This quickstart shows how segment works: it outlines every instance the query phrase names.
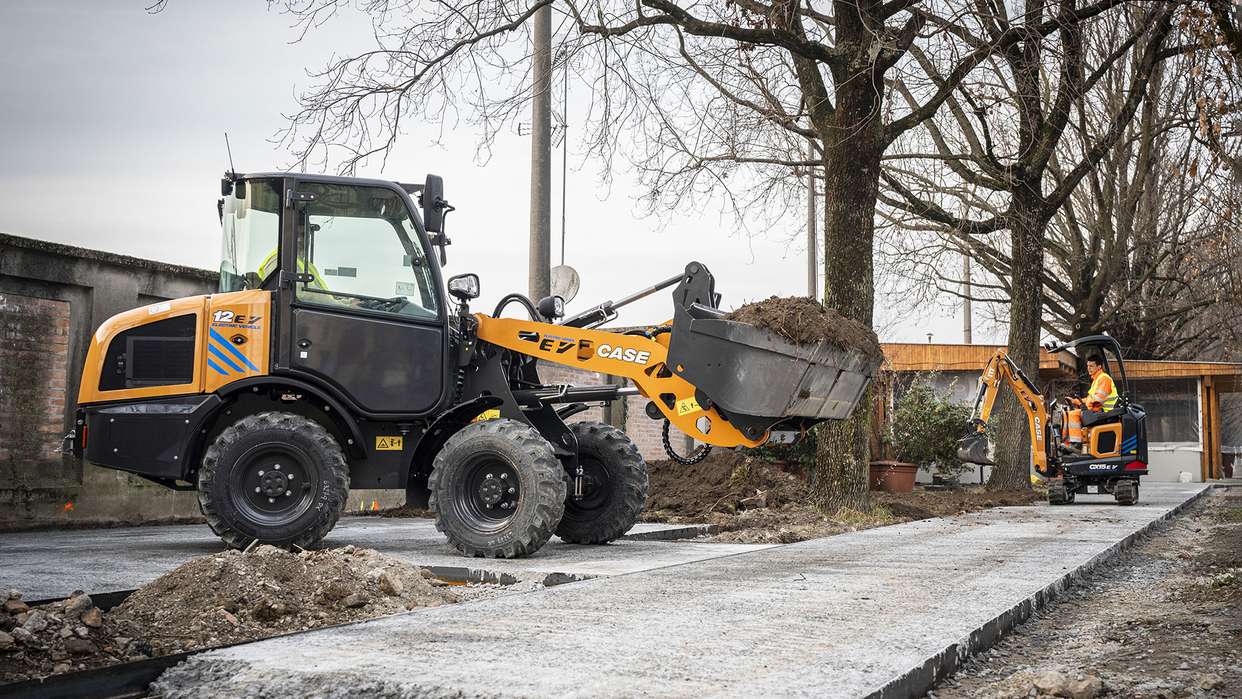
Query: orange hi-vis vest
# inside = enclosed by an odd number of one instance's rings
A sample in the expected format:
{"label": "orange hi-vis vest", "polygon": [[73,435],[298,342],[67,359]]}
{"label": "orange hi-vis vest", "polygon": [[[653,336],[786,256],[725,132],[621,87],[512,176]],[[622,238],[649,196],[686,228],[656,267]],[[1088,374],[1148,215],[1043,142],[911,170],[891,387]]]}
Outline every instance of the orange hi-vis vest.
{"label": "orange hi-vis vest", "polygon": [[1101,410],[1106,412],[1114,408],[1118,399],[1115,383],[1107,373],[1101,370],[1093,380],[1087,396],[1087,405],[1094,410]]}

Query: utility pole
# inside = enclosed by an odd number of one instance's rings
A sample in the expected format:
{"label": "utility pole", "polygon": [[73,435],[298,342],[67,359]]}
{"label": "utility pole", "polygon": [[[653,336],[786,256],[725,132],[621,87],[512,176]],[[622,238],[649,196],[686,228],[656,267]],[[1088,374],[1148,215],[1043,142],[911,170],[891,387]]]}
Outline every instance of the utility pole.
{"label": "utility pole", "polygon": [[[816,196],[815,169],[814,165],[808,165],[807,172],[807,273],[808,295],[811,299],[818,299],[818,277],[817,230],[816,219],[817,215]],[[814,142],[808,139],[808,161],[814,161]]]}
{"label": "utility pole", "polygon": [[535,12],[533,19],[533,57],[532,143],[530,205],[529,276],[529,297],[536,302],[550,294],[551,152],[551,7],[546,5]]}
{"label": "utility pole", "polygon": [[963,255],[963,342],[966,344],[972,344],[972,305],[971,298],[972,290],[970,257],[967,255]]}

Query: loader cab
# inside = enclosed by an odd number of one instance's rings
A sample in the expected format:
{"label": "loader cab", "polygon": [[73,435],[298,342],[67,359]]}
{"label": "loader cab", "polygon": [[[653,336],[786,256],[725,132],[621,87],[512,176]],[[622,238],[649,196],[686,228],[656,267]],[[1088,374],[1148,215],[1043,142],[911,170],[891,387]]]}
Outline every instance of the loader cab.
{"label": "loader cab", "polygon": [[344,397],[361,416],[416,417],[433,413],[446,401],[449,332],[441,272],[430,238],[406,189],[394,182],[352,178],[271,173],[224,179],[220,207],[223,236],[220,291],[260,289],[273,293],[272,372],[314,382]]}

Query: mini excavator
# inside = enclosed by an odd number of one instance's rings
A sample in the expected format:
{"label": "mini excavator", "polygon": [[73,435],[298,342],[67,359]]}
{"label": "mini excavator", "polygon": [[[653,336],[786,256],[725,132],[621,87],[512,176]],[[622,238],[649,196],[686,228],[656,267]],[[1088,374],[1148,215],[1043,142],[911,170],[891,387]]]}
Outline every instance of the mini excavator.
{"label": "mini excavator", "polygon": [[1045,345],[1048,352],[1074,351],[1081,364],[1090,350],[1100,354],[1110,375],[1114,367],[1119,375],[1117,402],[1110,411],[1082,411],[1083,440],[1080,446],[1071,445],[1067,433],[1068,417],[1073,406],[1071,397],[1047,398],[1002,349],[993,356],[983,370],[967,434],[959,443],[958,457],[966,463],[991,464],[987,431],[994,404],[1003,384],[1013,390],[1027,417],[1034,470],[1049,482],[1048,499],[1051,505],[1071,504],[1078,493],[1111,494],[1120,505],[1133,505],[1139,500],[1139,478],[1147,473],[1148,449],[1144,409],[1134,402],[1119,343],[1108,335],[1095,335],[1062,344]]}

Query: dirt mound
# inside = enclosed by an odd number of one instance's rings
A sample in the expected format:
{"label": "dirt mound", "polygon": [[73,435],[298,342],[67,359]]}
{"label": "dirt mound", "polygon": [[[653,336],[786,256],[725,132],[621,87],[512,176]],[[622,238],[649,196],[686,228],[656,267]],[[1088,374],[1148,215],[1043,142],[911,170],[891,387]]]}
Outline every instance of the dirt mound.
{"label": "dirt mound", "polygon": [[714,512],[733,513],[746,509],[775,508],[788,503],[807,502],[808,496],[805,484],[798,476],[785,472],[769,462],[734,451],[715,450],[703,461],[693,465],[684,465],[665,460],[648,462],[649,494],[645,510],[666,515],[702,517]]}
{"label": "dirt mound", "polygon": [[270,546],[260,546],[247,553],[232,551],[195,558],[131,594],[121,605],[102,613],[87,594],[77,593],[65,600],[31,609],[12,591],[0,612],[0,682],[8,682],[273,636],[285,633],[365,619],[457,601],[459,597],[434,585],[429,572],[371,550],[347,547],[294,553]]}
{"label": "dirt mound", "polygon": [[1033,491],[989,492],[980,487],[936,490],[917,489],[911,493],[871,492],[873,508],[870,512],[843,511],[827,515],[814,507],[810,487],[799,474],[786,470],[785,465],[741,452],[716,450],[705,461],[688,466],[669,461],[648,462],[650,489],[643,521],[702,523],[713,525],[716,531],[706,540],[736,543],[788,543],[903,522],[972,512],[993,507],[1029,504],[1043,499]]}
{"label": "dirt mound", "polygon": [[859,351],[868,357],[879,361],[883,359],[883,354],[876,335],[872,329],[846,317],[815,300],[805,297],[781,297],[773,296],[766,300],[745,304],[727,315],[726,319],[742,322],[771,331],[796,344],[814,344],[822,340],[842,349]]}
{"label": "dirt mound", "polygon": [[395,613],[419,607],[437,606],[451,600],[430,585],[419,569],[369,549],[344,548],[293,552],[270,546],[260,546],[249,553],[231,551],[194,559],[135,592],[109,615],[118,623],[153,631],[151,642],[156,651],[176,652],[191,647],[228,643]]}

